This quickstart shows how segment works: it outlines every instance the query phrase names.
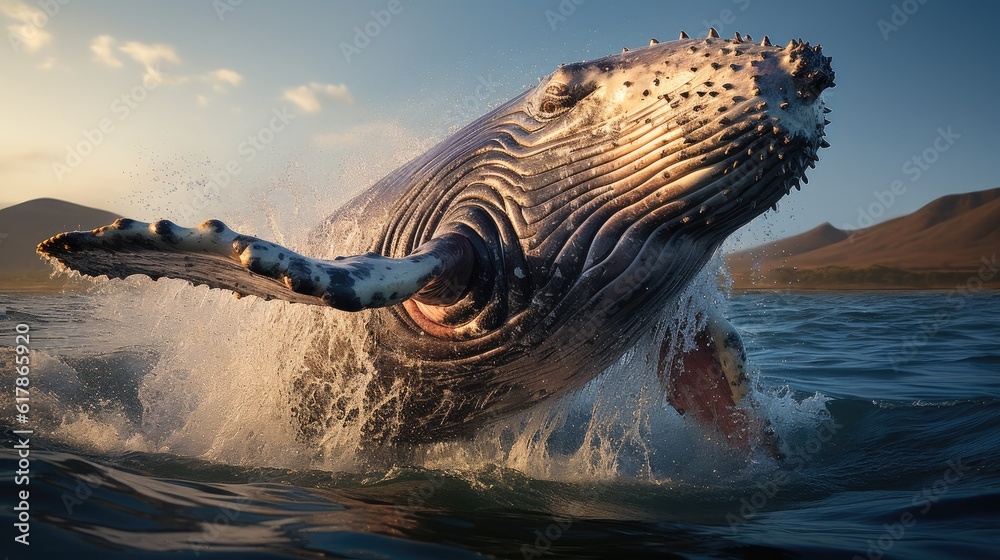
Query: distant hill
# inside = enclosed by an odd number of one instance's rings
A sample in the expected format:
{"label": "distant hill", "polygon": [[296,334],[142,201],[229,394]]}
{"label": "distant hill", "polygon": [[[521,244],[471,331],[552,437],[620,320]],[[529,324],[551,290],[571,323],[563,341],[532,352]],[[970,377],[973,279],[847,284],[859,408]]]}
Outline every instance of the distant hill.
{"label": "distant hill", "polygon": [[[848,231],[838,229],[828,223],[798,235],[726,256],[737,288],[849,289],[912,288],[951,288],[977,277],[984,258],[991,261],[1000,248],[1000,188],[939,198],[911,214],[860,230]],[[1000,287],[1000,273],[995,283],[986,282],[983,287]]]}
{"label": "distant hill", "polygon": [[805,253],[835,244],[848,238],[849,232],[836,228],[827,222],[806,232],[771,243],[728,255],[727,260],[732,270],[749,270],[755,267],[757,263],[766,260],[769,268],[774,265],[774,261]]}
{"label": "distant hill", "polygon": [[63,282],[49,280],[53,268],[41,259],[34,251],[38,243],[58,233],[79,230],[89,230],[112,223],[118,216],[108,212],[50,198],[42,198],[29,201],[0,210],[0,292],[30,289],[60,289]]}

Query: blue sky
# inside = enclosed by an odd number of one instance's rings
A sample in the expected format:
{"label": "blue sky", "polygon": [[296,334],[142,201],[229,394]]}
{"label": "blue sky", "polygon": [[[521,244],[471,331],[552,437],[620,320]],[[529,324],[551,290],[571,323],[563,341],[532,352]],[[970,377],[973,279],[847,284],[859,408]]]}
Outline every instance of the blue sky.
{"label": "blue sky", "polygon": [[[0,23],[7,38],[1,48],[0,207],[47,195],[145,220],[166,217],[187,225],[212,217],[239,219],[251,207],[279,209],[270,228],[280,231],[282,219],[314,219],[466,122],[528,87],[563,62],[589,59],[647,44],[650,37],[672,41],[682,29],[695,36],[713,25],[726,37],[738,31],[782,43],[797,37],[821,44],[834,61],[838,86],[827,94],[833,123],[828,129],[832,148],[823,151],[808,185],[779,204],[780,212],[751,227],[742,245],[803,230],[828,221],[841,228],[869,225],[861,210],[879,221],[911,211],[944,194],[998,187],[994,166],[1000,120],[993,34],[1000,6],[991,2],[713,0],[698,2],[599,2],[595,0],[546,0],[530,2],[276,2],[224,0],[213,2],[124,2],[64,0],[0,0]],[[212,176],[225,185],[211,189]]]}

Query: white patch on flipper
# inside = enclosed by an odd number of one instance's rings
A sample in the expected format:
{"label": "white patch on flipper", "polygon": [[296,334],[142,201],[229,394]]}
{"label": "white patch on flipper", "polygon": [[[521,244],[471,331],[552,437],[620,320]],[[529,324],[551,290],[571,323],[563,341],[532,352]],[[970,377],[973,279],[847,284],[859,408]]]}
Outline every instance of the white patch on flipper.
{"label": "white patch on flipper", "polygon": [[[279,245],[235,232],[218,220],[209,220],[194,228],[184,228],[167,221],[148,223],[122,219],[111,225],[88,232],[73,232],[56,236],[40,245],[39,252],[62,267],[80,269],[79,261],[86,258],[87,251],[109,251],[126,253],[130,251],[156,251],[214,255],[225,259],[255,274],[276,281],[292,292],[318,298],[313,304],[324,304],[351,311],[394,304],[409,298],[447,269],[446,258],[455,256],[445,250],[440,256],[434,252],[435,240],[430,241],[422,250],[403,258],[393,259],[372,253],[327,261],[306,257]],[[184,270],[169,270],[163,275],[185,279]],[[129,275],[127,263],[119,273],[123,277]],[[200,278],[193,282],[212,284]],[[232,288],[220,283],[217,287]]]}
{"label": "white patch on flipper", "polygon": [[747,360],[743,341],[738,331],[721,313],[716,307],[710,306],[707,310],[706,326],[718,357],[723,374],[733,395],[733,402],[739,404],[750,391]]}

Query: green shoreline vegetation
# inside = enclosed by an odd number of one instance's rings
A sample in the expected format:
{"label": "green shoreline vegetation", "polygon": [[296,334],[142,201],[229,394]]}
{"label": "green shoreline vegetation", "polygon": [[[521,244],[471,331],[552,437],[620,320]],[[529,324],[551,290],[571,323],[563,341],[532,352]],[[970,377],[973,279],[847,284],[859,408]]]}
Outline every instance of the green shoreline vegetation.
{"label": "green shoreline vegetation", "polygon": [[911,271],[881,266],[858,268],[835,266],[807,269],[777,268],[765,273],[733,273],[733,288],[737,290],[812,290],[835,291],[864,290],[921,290],[966,289],[972,291],[982,289],[1000,289],[1000,281],[995,281],[995,275],[989,270],[984,275],[982,269]]}

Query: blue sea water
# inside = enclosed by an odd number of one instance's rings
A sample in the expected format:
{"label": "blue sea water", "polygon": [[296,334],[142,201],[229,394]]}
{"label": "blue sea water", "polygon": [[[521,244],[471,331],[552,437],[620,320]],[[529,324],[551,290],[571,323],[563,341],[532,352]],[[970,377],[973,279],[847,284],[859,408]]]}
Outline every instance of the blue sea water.
{"label": "blue sea water", "polygon": [[[310,365],[290,324],[331,328],[321,310],[291,311],[286,303],[239,300],[170,282],[145,283],[79,295],[0,295],[5,438],[0,457],[0,550],[11,558],[176,558],[997,558],[1000,534],[1000,292],[737,293],[727,296],[722,308],[744,335],[755,376],[754,396],[782,439],[784,458],[737,452],[690,425],[664,404],[641,356],[630,357],[607,373],[625,381],[603,380],[550,410],[515,421],[516,427],[472,442],[432,446],[401,455],[358,450],[349,425],[334,426],[320,443],[300,441],[287,429],[291,379]],[[17,424],[13,409],[13,344],[18,323],[31,326],[31,414],[26,424]],[[30,485],[16,486],[15,430],[30,427]],[[30,489],[30,546],[15,543],[17,491]]]}

